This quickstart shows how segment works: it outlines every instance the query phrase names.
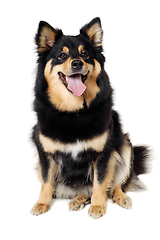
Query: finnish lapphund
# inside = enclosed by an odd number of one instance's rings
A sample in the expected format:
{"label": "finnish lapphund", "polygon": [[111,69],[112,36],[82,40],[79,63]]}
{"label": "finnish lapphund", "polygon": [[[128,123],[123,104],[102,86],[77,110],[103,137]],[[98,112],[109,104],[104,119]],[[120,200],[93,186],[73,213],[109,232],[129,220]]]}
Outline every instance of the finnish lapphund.
{"label": "finnish lapphund", "polygon": [[105,57],[103,55],[102,39],[103,33],[101,26],[101,22],[99,18],[95,18],[88,24],[81,28],[79,36],[65,36],[60,29],[55,29],[47,23],[43,21],[40,22],[35,39],[38,56],[37,74],[35,86],[35,91],[34,110],[37,115],[37,123],[33,130],[32,139],[37,149],[39,157],[38,171],[42,184],[40,195],[38,200],[32,209],[33,215],[38,215],[46,212],[50,209],[52,198],[67,198],[72,199],[69,206],[70,210],[75,211],[84,208],[85,205],[91,203],[89,210],[89,215],[94,218],[98,218],[104,215],[106,211],[107,199],[111,199],[120,206],[127,209],[131,208],[132,204],[130,197],[126,195],[127,191],[141,189],[143,185],[138,177],[139,174],[147,173],[146,162],[148,158],[148,148],[145,146],[139,146],[133,147],[129,139],[128,134],[123,134],[118,113],[113,110],[112,89],[108,76],[104,68]]}

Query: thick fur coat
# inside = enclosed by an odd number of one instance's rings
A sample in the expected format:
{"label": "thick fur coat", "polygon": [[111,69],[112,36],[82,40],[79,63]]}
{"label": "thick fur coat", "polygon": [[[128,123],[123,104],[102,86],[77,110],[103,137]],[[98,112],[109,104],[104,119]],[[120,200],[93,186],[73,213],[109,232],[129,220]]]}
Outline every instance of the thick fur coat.
{"label": "thick fur coat", "polygon": [[42,188],[38,201],[33,207],[32,214],[37,215],[47,212],[50,208],[52,198],[73,198],[70,204],[70,210],[77,210],[83,208],[86,204],[92,203],[88,214],[94,218],[99,218],[105,214],[107,199],[110,198],[119,205],[125,208],[130,208],[132,204],[131,200],[126,194],[127,191],[142,188],[138,175],[146,172],[145,162],[148,154],[147,148],[142,146],[133,147],[129,139],[128,135],[123,133],[118,113],[113,110],[112,95],[112,88],[107,74],[104,69],[104,65],[105,59],[102,53],[102,40],[103,34],[100,19],[96,17],[88,24],[82,27],[78,36],[65,36],[60,29],[55,29],[45,22],[40,22],[35,39],[37,47],[38,59],[37,76],[35,86],[35,94],[34,109],[37,114],[37,123],[33,130],[32,138],[37,148],[39,156],[38,170],[42,184]]}

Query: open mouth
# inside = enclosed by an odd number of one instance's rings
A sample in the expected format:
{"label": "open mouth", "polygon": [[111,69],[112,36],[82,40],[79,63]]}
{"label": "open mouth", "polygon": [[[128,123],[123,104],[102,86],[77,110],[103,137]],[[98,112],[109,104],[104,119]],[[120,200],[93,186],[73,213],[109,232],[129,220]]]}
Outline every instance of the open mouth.
{"label": "open mouth", "polygon": [[86,75],[78,74],[74,74],[70,76],[68,76],[64,74],[61,72],[58,73],[60,78],[63,83],[71,92],[77,96],[79,96],[83,94],[86,89],[86,85],[85,87],[84,83],[87,77],[87,73]]}
{"label": "open mouth", "polygon": [[67,86],[68,84],[68,77],[75,77],[81,75],[80,78],[81,76],[81,81],[84,83],[86,79],[88,74],[84,75],[80,74],[74,74],[70,76],[67,76],[61,72],[57,73],[59,74],[60,78],[65,85]]}

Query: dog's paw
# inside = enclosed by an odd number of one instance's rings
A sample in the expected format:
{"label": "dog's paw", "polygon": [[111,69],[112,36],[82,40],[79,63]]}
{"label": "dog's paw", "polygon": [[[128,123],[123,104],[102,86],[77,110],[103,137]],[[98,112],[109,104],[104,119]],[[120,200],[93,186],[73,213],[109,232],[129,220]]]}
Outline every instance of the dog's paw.
{"label": "dog's paw", "polygon": [[38,216],[39,215],[47,212],[48,210],[49,212],[50,206],[50,205],[39,203],[37,202],[33,207],[31,211],[31,214]]}
{"label": "dog's paw", "polygon": [[104,206],[92,206],[90,207],[88,212],[91,217],[95,219],[97,219],[103,216],[106,212],[106,207]]}
{"label": "dog's paw", "polygon": [[113,202],[118,204],[120,206],[126,209],[131,209],[132,207],[132,201],[130,197],[125,194],[124,194],[120,196],[114,196],[113,198]]}
{"label": "dog's paw", "polygon": [[82,196],[78,196],[76,197],[70,202],[69,207],[71,211],[75,211],[83,209],[87,203],[88,204],[90,201],[90,200]]}

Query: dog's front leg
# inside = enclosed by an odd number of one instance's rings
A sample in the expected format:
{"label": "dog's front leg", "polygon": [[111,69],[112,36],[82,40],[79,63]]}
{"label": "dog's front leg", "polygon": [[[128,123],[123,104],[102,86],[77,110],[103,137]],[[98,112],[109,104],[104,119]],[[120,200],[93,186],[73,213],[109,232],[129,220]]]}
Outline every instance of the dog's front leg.
{"label": "dog's front leg", "polygon": [[[50,209],[50,205],[52,198],[52,196],[55,190],[55,184],[56,186],[55,177],[56,176],[58,167],[51,156],[50,157],[48,156],[43,159],[43,163],[47,162],[48,160],[48,164],[43,164],[47,166],[44,166],[43,165],[41,161],[42,161],[42,156],[40,156],[41,158],[39,165],[39,173],[42,184],[41,190],[39,198],[37,202],[32,209],[31,212],[34,215],[38,215],[42,214],[46,212]],[[45,171],[43,168],[45,167]]]}
{"label": "dog's front leg", "polygon": [[91,206],[89,210],[89,215],[94,218],[96,219],[101,217],[102,216],[106,213],[107,197],[107,189],[109,189],[111,185],[112,181],[114,177],[115,172],[116,160],[115,152],[113,151],[114,152],[108,154],[108,156],[104,156],[98,160],[94,163],[94,174],[93,187],[91,201]]}

